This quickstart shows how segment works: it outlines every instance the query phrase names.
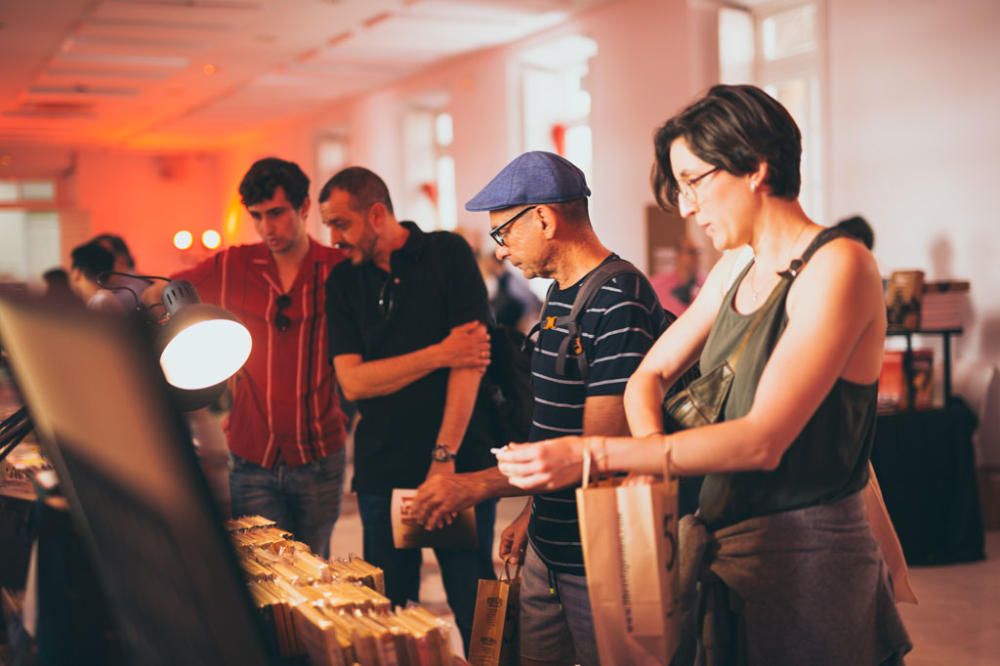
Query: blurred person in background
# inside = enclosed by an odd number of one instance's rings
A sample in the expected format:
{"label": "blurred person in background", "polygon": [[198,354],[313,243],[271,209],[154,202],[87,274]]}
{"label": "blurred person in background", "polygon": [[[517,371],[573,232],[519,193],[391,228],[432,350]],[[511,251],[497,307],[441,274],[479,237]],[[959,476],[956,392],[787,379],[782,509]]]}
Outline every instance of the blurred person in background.
{"label": "blurred person in background", "polygon": [[98,281],[100,276],[112,269],[114,262],[113,254],[99,244],[91,241],[77,246],[71,252],[71,267],[69,273],[69,285],[75,294],[89,307],[97,307],[103,309],[105,295],[101,294],[102,288]]}
{"label": "blurred person in background", "polygon": [[673,270],[664,271],[651,276],[650,281],[664,309],[678,316],[684,312],[693,301],[704,282],[705,276],[699,269],[699,261],[700,253],[698,248],[689,238],[685,237],[676,249],[674,266]]}

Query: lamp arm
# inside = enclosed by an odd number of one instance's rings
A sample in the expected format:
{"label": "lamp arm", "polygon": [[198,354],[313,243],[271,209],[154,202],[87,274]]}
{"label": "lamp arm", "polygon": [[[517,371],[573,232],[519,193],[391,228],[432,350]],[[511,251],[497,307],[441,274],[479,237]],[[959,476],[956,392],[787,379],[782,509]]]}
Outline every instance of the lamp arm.
{"label": "lamp arm", "polygon": [[97,284],[104,289],[111,291],[127,291],[131,293],[133,297],[136,311],[141,311],[145,307],[142,302],[137,291],[131,287],[124,285],[111,285],[107,283],[108,278],[112,276],[118,276],[151,281],[157,280],[169,283],[171,279],[167,277],[152,275],[135,274],[126,272],[110,271],[101,272],[97,277]]}
{"label": "lamp arm", "polygon": [[104,286],[103,282],[107,276],[119,276],[150,280],[156,280],[168,282],[172,282],[172,279],[168,277],[154,275],[140,274],[136,274],[124,272],[110,271],[104,271],[98,277],[98,283]]}
{"label": "lamp arm", "polygon": [[0,461],[4,460],[25,437],[32,431],[34,427],[26,407],[22,407],[6,418],[0,424]]}

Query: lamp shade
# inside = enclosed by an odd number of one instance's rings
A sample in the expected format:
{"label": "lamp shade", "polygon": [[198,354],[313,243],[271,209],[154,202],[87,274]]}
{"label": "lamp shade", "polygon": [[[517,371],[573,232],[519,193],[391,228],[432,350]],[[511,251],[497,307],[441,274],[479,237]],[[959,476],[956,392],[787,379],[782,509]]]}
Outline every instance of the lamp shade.
{"label": "lamp shade", "polygon": [[181,308],[161,329],[162,349],[160,356],[160,364],[166,379],[171,385],[184,390],[198,390],[223,382],[238,371],[249,358],[252,342],[249,331],[235,316],[223,309],[209,304],[199,303]]}
{"label": "lamp shade", "polygon": [[174,281],[164,289],[163,300],[170,318],[160,329],[160,365],[166,379],[172,386],[185,391],[198,391],[219,385],[238,371],[248,359],[252,348],[252,340],[248,329],[230,312],[220,307],[200,302],[195,288],[187,281]]}

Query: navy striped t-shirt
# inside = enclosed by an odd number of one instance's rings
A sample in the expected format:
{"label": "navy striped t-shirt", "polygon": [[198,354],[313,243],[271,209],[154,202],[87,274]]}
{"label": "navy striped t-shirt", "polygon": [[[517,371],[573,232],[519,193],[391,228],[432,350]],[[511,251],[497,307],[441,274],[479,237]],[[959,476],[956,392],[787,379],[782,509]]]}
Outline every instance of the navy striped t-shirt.
{"label": "navy striped t-shirt", "polygon": [[[583,433],[583,415],[586,398],[593,396],[623,395],[628,380],[652,345],[667,326],[667,318],[648,280],[640,274],[631,273],[611,278],[594,296],[580,319],[582,345],[588,367],[587,378],[582,380],[577,362],[571,357],[565,365],[565,375],[557,375],[555,367],[559,347],[567,332],[565,328],[541,330],[537,338],[531,364],[534,405],[530,440],[536,441]],[[584,575],[574,487],[534,496],[528,535],[534,548],[550,569],[557,572]],[[556,289],[551,293],[541,319],[567,315],[586,276],[568,289]]]}

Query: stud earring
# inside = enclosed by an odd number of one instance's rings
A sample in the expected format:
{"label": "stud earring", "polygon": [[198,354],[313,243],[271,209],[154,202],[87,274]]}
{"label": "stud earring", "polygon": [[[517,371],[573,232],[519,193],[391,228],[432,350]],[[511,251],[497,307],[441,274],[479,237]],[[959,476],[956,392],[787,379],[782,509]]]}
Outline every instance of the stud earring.
{"label": "stud earring", "polygon": [[756,192],[757,188],[757,183],[753,181],[751,181],[750,184],[750,188],[752,192]]}

